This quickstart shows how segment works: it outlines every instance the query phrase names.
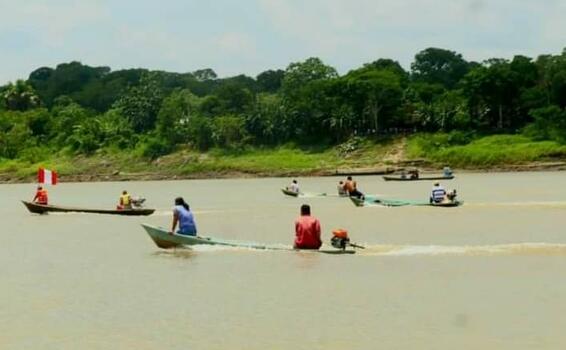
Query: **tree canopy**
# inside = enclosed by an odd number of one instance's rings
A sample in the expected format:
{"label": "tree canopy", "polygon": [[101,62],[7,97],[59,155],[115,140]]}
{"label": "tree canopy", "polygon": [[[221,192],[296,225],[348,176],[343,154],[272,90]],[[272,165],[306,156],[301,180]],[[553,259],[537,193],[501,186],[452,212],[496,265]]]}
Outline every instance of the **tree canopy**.
{"label": "tree canopy", "polygon": [[253,77],[243,75],[221,78],[210,68],[184,73],[130,69],[112,71],[108,66],[93,67],[77,62],[62,63],[53,68],[41,67],[31,72],[27,80],[19,80],[0,87],[0,158],[18,158],[34,153],[26,150],[44,147],[87,154],[109,147],[124,149],[141,148],[147,157],[156,157],[183,146],[204,150],[211,147],[236,148],[248,145],[276,145],[288,142],[307,143],[339,143],[353,136],[378,137],[400,133],[445,131],[458,130],[475,133],[525,133],[539,139],[550,139],[566,143],[566,50],[557,55],[544,55],[534,58],[518,55],[510,59],[493,58],[480,63],[467,61],[457,52],[439,48],[428,48],[417,53],[409,72],[393,59],[379,58],[341,75],[317,56],[289,64],[285,70],[269,69]]}

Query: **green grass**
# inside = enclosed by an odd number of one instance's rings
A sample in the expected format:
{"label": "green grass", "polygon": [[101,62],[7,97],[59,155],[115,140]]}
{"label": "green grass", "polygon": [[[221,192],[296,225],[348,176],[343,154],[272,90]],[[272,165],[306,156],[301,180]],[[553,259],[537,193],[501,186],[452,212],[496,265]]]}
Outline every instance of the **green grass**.
{"label": "green grass", "polygon": [[519,135],[496,135],[477,138],[466,144],[455,144],[450,141],[450,134],[438,134],[432,135],[422,134],[411,137],[408,142],[407,153],[410,158],[424,158],[441,165],[447,165],[464,168],[477,167],[486,168],[505,165],[516,165],[539,161],[547,161],[566,158],[566,146],[552,141],[534,141],[527,137]]}
{"label": "green grass", "polygon": [[186,165],[183,169],[183,173],[192,173],[205,171],[216,172],[236,171],[253,173],[280,172],[312,171],[317,169],[324,168],[337,163],[332,150],[318,153],[310,153],[294,148],[278,148],[276,149],[258,149],[235,153],[227,153],[217,150],[211,152],[205,157],[194,163]]}
{"label": "green grass", "polygon": [[[552,141],[534,141],[528,137],[517,135],[499,135],[483,137],[459,132],[452,133],[420,134],[409,137],[404,148],[400,138],[375,141],[357,138],[339,146],[333,147],[320,145],[312,146],[300,146],[292,144],[269,148],[256,148],[252,147],[236,150],[214,149],[204,154],[191,149],[180,149],[173,153],[153,161],[143,158],[134,150],[127,151],[114,149],[104,149],[90,156],[75,155],[65,150],[55,153],[51,151],[36,150],[25,158],[13,160],[0,159],[0,178],[24,181],[33,181],[39,166],[57,170],[61,177],[81,175],[93,178],[111,176],[117,173],[127,176],[157,175],[161,178],[166,177],[202,177],[245,173],[265,176],[306,175],[343,169],[368,168],[394,164],[399,160],[423,159],[439,167],[446,165],[458,168],[488,168],[526,164],[532,162],[566,159],[566,146]],[[385,154],[403,154],[398,151],[404,149],[404,158],[384,161]]]}

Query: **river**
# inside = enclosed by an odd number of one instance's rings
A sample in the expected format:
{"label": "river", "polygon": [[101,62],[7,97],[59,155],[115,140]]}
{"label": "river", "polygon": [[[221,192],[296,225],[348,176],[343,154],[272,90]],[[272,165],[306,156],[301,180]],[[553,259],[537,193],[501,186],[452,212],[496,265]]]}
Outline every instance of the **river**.
{"label": "river", "polygon": [[[81,214],[31,215],[18,200],[33,197],[33,184],[0,185],[0,217],[2,221],[0,253],[0,349],[425,349],[562,349],[566,347],[566,231],[566,175],[560,172],[463,174],[444,185],[457,188],[464,205],[458,208],[401,207],[397,208],[372,207],[356,208],[345,198],[289,198],[278,191],[290,178],[108,183],[61,183],[49,189],[51,204],[113,208],[122,189],[147,197],[147,205],[158,209],[154,215],[142,218]],[[309,203],[322,224],[326,241],[332,228],[347,228],[353,241],[368,247],[354,255],[341,255],[201,247],[191,250],[164,251],[157,248],[141,228],[140,222],[169,227],[174,197],[183,196],[194,210],[200,235],[276,244],[292,244],[294,222],[301,204]],[[386,183],[379,177],[357,177],[360,190],[397,199],[427,199],[431,182]],[[304,192],[334,192],[338,178],[298,178]]]}

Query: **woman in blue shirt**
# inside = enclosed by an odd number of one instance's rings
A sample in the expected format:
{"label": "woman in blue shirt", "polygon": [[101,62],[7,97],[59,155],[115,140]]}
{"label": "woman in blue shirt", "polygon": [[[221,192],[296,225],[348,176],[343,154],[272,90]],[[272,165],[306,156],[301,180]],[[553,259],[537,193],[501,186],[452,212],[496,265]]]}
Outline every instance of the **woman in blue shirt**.
{"label": "woman in blue shirt", "polygon": [[189,206],[182,197],[175,198],[175,206],[173,212],[173,217],[172,228],[170,233],[173,234],[178,224],[179,224],[179,229],[176,234],[195,236],[197,235],[196,223],[195,223],[193,214],[190,210]]}

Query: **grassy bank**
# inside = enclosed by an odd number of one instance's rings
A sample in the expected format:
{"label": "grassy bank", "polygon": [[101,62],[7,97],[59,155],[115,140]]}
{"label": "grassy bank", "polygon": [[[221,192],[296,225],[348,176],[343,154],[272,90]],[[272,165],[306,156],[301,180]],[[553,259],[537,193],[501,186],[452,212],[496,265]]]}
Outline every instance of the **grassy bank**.
{"label": "grassy bank", "polygon": [[534,162],[553,162],[566,160],[566,146],[552,141],[535,141],[527,137],[519,135],[495,135],[478,138],[460,133],[450,134],[428,134],[416,135],[408,139],[407,150],[407,157],[411,159],[423,158],[439,166],[445,164],[456,168],[479,169],[489,169],[493,167],[511,167],[519,165],[524,165]]}
{"label": "grassy bank", "polygon": [[190,149],[181,149],[171,154],[152,160],[141,157],[135,152],[130,153],[113,150],[104,150],[88,157],[71,155],[63,153],[55,154],[39,161],[27,160],[0,160],[0,181],[32,181],[39,166],[57,170],[60,176],[75,181],[148,179],[253,176],[321,175],[334,173],[339,169],[354,169],[384,165],[383,158],[396,145],[394,140],[375,142],[368,140],[357,139],[352,142],[334,147],[328,147],[288,145],[272,148],[249,148],[237,150],[212,149],[204,154]]}
{"label": "grassy bank", "polygon": [[214,149],[204,153],[189,149],[180,149],[169,155],[153,160],[141,157],[138,152],[127,152],[107,149],[88,157],[64,153],[44,152],[41,160],[33,159],[0,160],[0,182],[15,182],[34,181],[37,168],[41,166],[57,170],[61,177],[69,181],[130,180],[223,177],[248,176],[266,176],[321,175],[334,174],[337,170],[358,169],[391,169],[400,168],[412,163],[433,170],[448,165],[458,169],[503,170],[517,170],[524,166],[529,169],[546,168],[545,164],[566,161],[566,146],[550,141],[534,141],[524,136],[512,135],[501,135],[482,137],[457,133],[445,134],[420,134],[409,137],[375,141],[364,139],[355,139],[339,146],[325,147],[288,145],[272,148],[248,148],[241,150],[230,150]]}

